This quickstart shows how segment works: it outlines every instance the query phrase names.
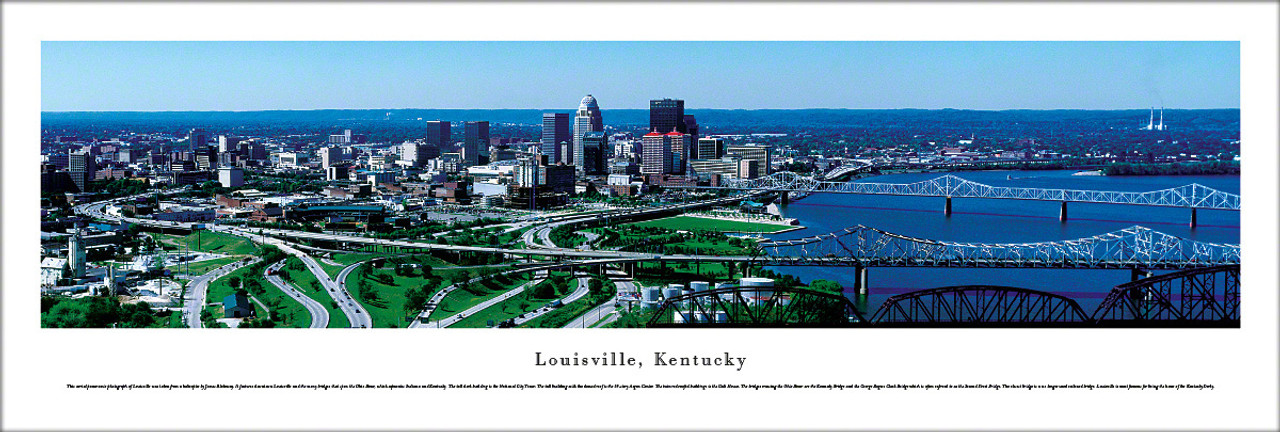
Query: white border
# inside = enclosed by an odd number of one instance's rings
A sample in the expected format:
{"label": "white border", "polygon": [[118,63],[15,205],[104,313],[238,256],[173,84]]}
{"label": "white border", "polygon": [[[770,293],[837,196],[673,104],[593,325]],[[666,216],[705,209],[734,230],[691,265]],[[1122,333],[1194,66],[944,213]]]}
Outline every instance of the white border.
{"label": "white border", "polygon": [[[4,424],[5,428],[122,429],[266,429],[495,428],[936,429],[1275,429],[1277,337],[1276,243],[1277,79],[1276,4],[763,4],[653,4],[209,4],[58,4],[8,3],[4,5],[4,205],[4,302]],[[36,231],[34,185],[39,136],[39,42],[47,40],[570,40],[585,38],[622,40],[1242,40],[1242,112],[1244,151],[1244,329],[1235,330],[920,330],[586,331],[265,331],[261,332],[84,330],[41,331],[35,304]],[[794,394],[761,392],[707,393],[671,391],[588,393],[320,391],[284,392],[93,392],[64,390],[61,384],[116,382],[398,383],[402,382],[649,383],[901,382],[906,383],[1025,382],[1214,383],[1213,392],[1106,393],[1052,392],[936,393],[873,391]],[[539,351],[628,351],[646,358],[651,351],[734,353],[751,357],[743,372],[687,370],[540,370],[532,367],[532,352]]]}

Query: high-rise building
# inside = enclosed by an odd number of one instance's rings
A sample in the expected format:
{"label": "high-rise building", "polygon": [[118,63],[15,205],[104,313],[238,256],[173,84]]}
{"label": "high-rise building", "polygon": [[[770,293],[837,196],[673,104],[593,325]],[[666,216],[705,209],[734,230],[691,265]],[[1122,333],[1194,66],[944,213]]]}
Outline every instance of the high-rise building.
{"label": "high-rise building", "polygon": [[650,121],[649,130],[658,132],[665,133],[675,130],[683,133],[687,133],[684,123],[684,100],[662,99],[661,100],[650,100]]}
{"label": "high-rise building", "polygon": [[583,153],[583,137],[590,132],[603,132],[603,126],[601,114],[596,100],[592,95],[587,95],[581,100],[580,105],[574,118],[573,135],[572,165],[577,166],[579,171],[582,171],[584,166]]}
{"label": "high-rise building", "polygon": [[232,152],[236,151],[238,145],[242,138],[231,136],[219,135],[218,140],[218,153]]}
{"label": "high-rise building", "polygon": [[740,165],[741,158],[731,157],[723,157],[725,158],[705,159],[695,159],[690,161],[690,169],[700,177],[704,179],[712,175],[720,175],[722,178],[731,177],[737,178]]}
{"label": "high-rise building", "polygon": [[204,128],[194,128],[190,130],[188,137],[188,146],[187,151],[192,152],[207,145],[209,138],[209,134]]}
{"label": "high-rise building", "polygon": [[467,121],[465,125],[463,156],[465,165],[472,166],[481,164],[481,154],[487,148],[489,141],[489,121]]}
{"label": "high-rise building", "polygon": [[608,138],[603,131],[594,131],[585,133],[581,140],[581,171],[585,174],[594,175],[607,173],[606,162],[608,159]]}
{"label": "high-rise building", "polygon": [[330,166],[325,169],[326,177],[326,181],[345,180],[349,178],[348,170],[350,165],[346,163],[341,163]]}
{"label": "high-rise building", "polygon": [[[771,148],[768,144],[748,143],[744,144],[733,144],[726,146],[725,154],[737,156],[744,160],[755,160],[758,173],[758,175],[769,175],[771,168]],[[743,177],[741,178],[753,178],[755,177]]]}
{"label": "high-rise building", "polygon": [[442,121],[428,121],[427,126],[426,143],[441,149],[442,152],[452,151],[451,132],[451,126],[450,122]]}
{"label": "high-rise building", "polygon": [[333,134],[328,137],[328,143],[332,145],[337,145],[348,144],[352,143],[352,131],[349,129],[345,129],[343,133],[339,134]]}
{"label": "high-rise building", "polygon": [[697,154],[697,148],[700,138],[698,132],[698,126],[694,115],[683,115],[683,122],[686,128],[682,131],[689,135],[689,146],[691,155]]}
{"label": "high-rise building", "polygon": [[664,135],[668,138],[667,142],[671,152],[671,156],[672,164],[670,173],[675,174],[685,174],[689,153],[690,155],[689,134],[672,131]]}
{"label": "high-rise building", "polygon": [[670,142],[670,138],[668,135],[655,132],[650,132],[642,137],[642,149],[640,174],[664,174],[671,173],[673,164]]}
{"label": "high-rise building", "polygon": [[561,151],[561,143],[573,142],[574,114],[570,113],[543,113],[542,133],[540,147],[542,154],[548,156],[552,163],[565,161],[564,156]]}
{"label": "high-rise building", "polygon": [[243,174],[243,169],[236,167],[223,167],[218,169],[218,179],[222,187],[230,188],[239,187],[244,185]]}
{"label": "high-rise building", "polygon": [[335,164],[340,163],[343,159],[343,148],[336,146],[330,146],[319,149],[319,155],[321,159],[322,169],[326,169]]}
{"label": "high-rise building", "polygon": [[721,158],[724,154],[724,140],[721,138],[699,138],[695,153],[693,159],[703,159],[705,160]]}
{"label": "high-rise building", "polygon": [[96,176],[96,158],[87,152],[80,152],[68,154],[68,173],[79,192],[87,192],[88,182]]}

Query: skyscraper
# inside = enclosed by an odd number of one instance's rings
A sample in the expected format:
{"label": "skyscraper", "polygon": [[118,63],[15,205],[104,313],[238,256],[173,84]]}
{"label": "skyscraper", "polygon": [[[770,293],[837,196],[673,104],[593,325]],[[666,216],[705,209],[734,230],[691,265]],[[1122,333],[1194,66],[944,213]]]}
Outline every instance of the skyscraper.
{"label": "skyscraper", "polygon": [[470,166],[479,165],[481,160],[481,153],[487,148],[489,141],[489,121],[470,121],[465,123],[464,146],[463,150],[464,164]]}
{"label": "skyscraper", "polygon": [[581,169],[584,173],[593,175],[606,173],[606,162],[608,153],[608,138],[603,131],[592,131],[585,134],[581,139]]}
{"label": "skyscraper", "polygon": [[188,152],[193,152],[196,150],[205,146],[209,140],[209,134],[204,128],[194,128],[190,130],[188,137]]}
{"label": "skyscraper", "polygon": [[548,156],[552,164],[564,160],[560,150],[560,144],[564,142],[572,142],[573,138],[573,113],[543,113],[542,134],[540,148],[542,154]]}
{"label": "skyscraper", "polygon": [[666,133],[675,130],[683,133],[687,133],[684,122],[684,100],[662,99],[661,100],[650,100],[650,123],[649,130],[661,133]]}
{"label": "skyscraper", "polygon": [[665,135],[667,139],[667,145],[669,146],[671,154],[671,169],[668,173],[677,174],[685,174],[690,151],[690,144],[689,135],[675,131],[671,131]]}
{"label": "skyscraper", "polygon": [[[726,155],[730,155],[739,157],[743,160],[754,160],[759,175],[768,175],[771,171],[771,147],[765,144],[751,143],[739,144],[728,145],[725,151]],[[740,173],[740,178],[753,178]]]}
{"label": "skyscraper", "polygon": [[452,151],[451,144],[451,126],[449,122],[441,121],[427,121],[427,135],[426,142],[439,148],[444,152]]}
{"label": "skyscraper", "polygon": [[84,152],[72,153],[68,155],[68,173],[79,192],[88,192],[87,186],[94,177],[96,172],[96,158],[85,150]]}
{"label": "skyscraper", "polygon": [[666,174],[671,172],[673,164],[670,142],[670,138],[668,135],[656,132],[650,132],[642,137],[641,162],[640,172],[643,174]]}
{"label": "skyscraper", "polygon": [[578,167],[578,171],[582,171],[584,166],[583,153],[583,137],[590,132],[603,132],[603,127],[601,114],[596,99],[591,95],[587,95],[581,101],[574,120],[573,135],[572,165]]}
{"label": "skyscraper", "polygon": [[683,115],[683,121],[685,128],[682,132],[689,134],[689,142],[690,154],[697,154],[697,147],[699,143],[698,125],[694,115]]}

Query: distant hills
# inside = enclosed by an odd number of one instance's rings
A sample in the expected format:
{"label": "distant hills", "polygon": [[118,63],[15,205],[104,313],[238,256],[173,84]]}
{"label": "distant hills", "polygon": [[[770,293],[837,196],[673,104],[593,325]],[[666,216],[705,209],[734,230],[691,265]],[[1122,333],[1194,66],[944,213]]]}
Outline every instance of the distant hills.
{"label": "distant hills", "polygon": [[[1148,109],[1126,110],[1007,110],[995,111],[944,109],[939,110],[911,109],[872,110],[854,109],[768,109],[746,110],[712,109],[690,109],[685,113],[696,116],[699,123],[721,125],[750,124],[758,126],[856,126],[919,122],[1010,122],[1111,121],[1125,119],[1145,120],[1149,114]],[[443,120],[454,122],[484,120],[496,123],[540,124],[542,112],[573,112],[569,109],[548,110],[526,109],[385,109],[335,110],[208,111],[173,111],[151,112],[129,111],[87,112],[42,112],[42,120],[46,122],[181,122],[185,123],[326,122],[345,122]],[[1165,110],[1166,121],[1239,124],[1240,109]],[[608,125],[643,125],[648,123],[648,109],[604,109],[602,115]]]}

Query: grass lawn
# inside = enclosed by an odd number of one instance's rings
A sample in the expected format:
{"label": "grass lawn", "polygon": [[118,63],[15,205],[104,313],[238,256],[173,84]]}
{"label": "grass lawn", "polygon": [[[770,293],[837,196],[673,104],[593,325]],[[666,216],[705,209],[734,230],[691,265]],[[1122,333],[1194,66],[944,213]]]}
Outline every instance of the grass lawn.
{"label": "grass lawn", "polygon": [[543,299],[531,297],[531,287],[517,295],[513,296],[459,321],[450,327],[463,328],[486,328],[491,320],[495,326],[505,320],[514,318],[522,314],[534,311],[546,305],[557,297]]}
{"label": "grass lawn", "polygon": [[388,265],[383,268],[370,270],[373,276],[387,275],[392,278],[393,283],[389,285],[381,282],[374,278],[367,279],[370,285],[377,294],[377,299],[372,302],[364,300],[357,291],[357,279],[359,275],[358,271],[354,272],[347,277],[347,287],[357,301],[364,306],[370,317],[375,328],[402,328],[407,326],[420,311],[416,310],[404,310],[407,302],[407,294],[410,289],[425,285],[432,287],[428,291],[428,295],[433,294],[443,287],[448,285],[447,279],[449,274],[454,273],[443,269],[435,269],[432,275],[439,275],[446,279],[438,285],[431,284],[430,280],[420,276],[408,277],[396,275],[393,268]]}
{"label": "grass lawn", "polygon": [[612,281],[605,279],[604,284],[604,291],[610,294],[601,297],[593,303],[590,295],[583,297],[576,301],[520,325],[521,328],[561,328],[574,319],[596,307],[607,302],[615,301],[616,295],[616,287]]}
{"label": "grass lawn", "polygon": [[186,273],[193,275],[201,275],[215,268],[238,261],[245,259],[239,256],[228,257],[218,258],[191,263],[189,266],[185,264],[174,265],[171,268],[174,272],[179,274]]}
{"label": "grass lawn", "polygon": [[[289,270],[287,280],[309,297],[323,305],[329,314],[328,328],[350,328],[350,322],[344,313],[338,308],[337,304],[316,278],[297,257],[290,256],[286,261],[286,266]],[[295,268],[302,268],[301,272]]]}
{"label": "grass lawn", "polygon": [[728,276],[730,270],[726,263],[671,263],[666,266],[670,274],[660,274],[662,267],[662,263],[652,263],[646,262],[637,264],[637,273],[635,281],[644,285],[664,285],[672,283],[686,284],[691,281],[729,281],[742,277],[740,267],[734,274],[733,279]]}
{"label": "grass lawn", "polygon": [[723,220],[686,216],[677,216],[667,218],[635,223],[630,225],[649,227],[656,227],[677,230],[683,230],[687,231],[700,230],[726,232],[743,232],[752,233],[756,232],[769,233],[786,230],[794,227],[788,226],[748,222]]}
{"label": "grass lawn", "polygon": [[531,275],[527,272],[511,276],[502,276],[467,285],[468,286],[453,291],[441,301],[437,311],[440,315],[433,315],[441,318],[451,316],[499,295],[516,287],[530,280]]}
{"label": "grass lawn", "polygon": [[235,255],[256,255],[260,253],[259,247],[246,238],[228,234],[206,231],[199,231],[185,236],[179,236],[163,234],[148,233],[162,244],[176,248],[184,246],[194,251],[199,251]]}
{"label": "grass lawn", "polygon": [[[259,300],[269,305],[277,302],[273,309],[278,315],[281,320],[276,323],[281,327],[306,328],[310,326],[311,318],[310,314],[302,305],[268,282],[263,279],[261,283],[264,289],[261,295],[253,295]],[[206,306],[206,310],[211,310],[217,317],[221,318],[221,302],[224,297],[232,294],[235,290],[229,283],[230,278],[234,276],[239,277],[242,281],[249,278],[261,279],[261,274],[254,275],[250,272],[253,266],[248,266],[237,270],[210,283],[207,290],[206,302],[214,302],[215,306]],[[261,318],[268,314],[255,302],[250,301]]]}

